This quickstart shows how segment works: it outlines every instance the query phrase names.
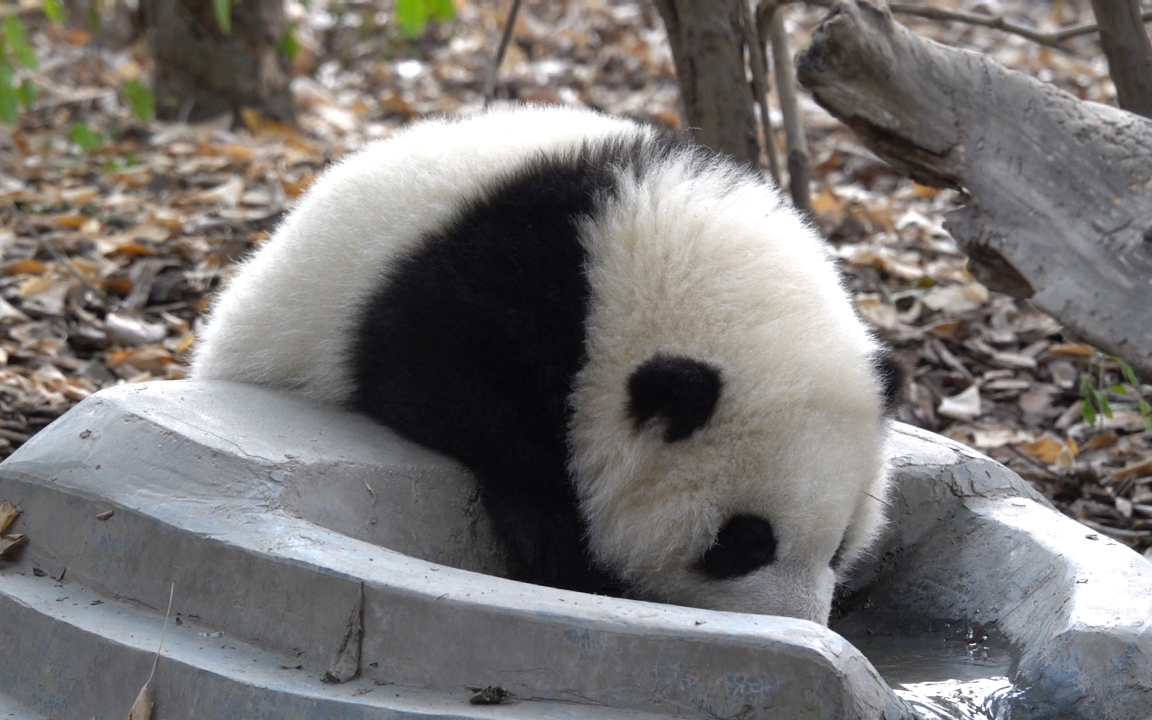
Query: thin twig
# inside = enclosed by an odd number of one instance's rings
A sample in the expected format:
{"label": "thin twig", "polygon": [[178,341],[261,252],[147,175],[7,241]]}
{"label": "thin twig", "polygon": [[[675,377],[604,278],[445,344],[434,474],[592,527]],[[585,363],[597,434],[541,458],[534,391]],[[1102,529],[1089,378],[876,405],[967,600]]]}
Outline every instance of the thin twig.
{"label": "thin twig", "polygon": [[[888,3],[889,9],[894,13],[916,16],[928,19],[958,22],[990,28],[1018,35],[1044,46],[1057,47],[1064,41],[1074,37],[1099,32],[1097,23],[1086,23],[1068,26],[1049,32],[1042,32],[1033,27],[1005,19],[1003,15],[994,15],[947,10],[919,4],[895,3]],[[781,5],[802,2],[807,5],[822,7],[831,7],[836,0],[777,0]],[[1146,23],[1152,22],[1152,11],[1142,12],[1142,20]]]}
{"label": "thin twig", "polygon": [[483,94],[484,100],[483,107],[487,108],[493,98],[499,68],[503,61],[512,35],[518,13],[521,6],[522,0],[513,0],[512,6],[509,12],[498,49],[490,67]]}
{"label": "thin twig", "polygon": [[811,176],[810,158],[803,125],[796,88],[796,74],[790,49],[781,6],[773,3],[764,3],[775,7],[765,7],[765,12],[760,18],[767,29],[767,37],[771,44],[776,80],[777,93],[784,122],[788,150],[787,161],[789,184],[794,206],[805,213],[811,214],[812,210],[809,181]]}
{"label": "thin twig", "polygon": [[765,151],[768,157],[770,173],[777,186],[781,187],[781,177],[780,164],[775,144],[775,137],[771,122],[767,101],[769,89],[767,75],[767,64],[762,37],[759,33],[751,8],[747,0],[735,0],[741,7],[742,14],[740,18],[745,44],[749,53],[749,63],[751,67],[753,88],[757,104],[760,109]]}
{"label": "thin twig", "polygon": [[170,589],[170,596],[160,640],[154,659],[154,663],[149,677],[145,684],[145,688],[150,684],[154,676],[165,638],[169,619],[171,614],[171,610],[174,594],[175,581],[173,579]]}

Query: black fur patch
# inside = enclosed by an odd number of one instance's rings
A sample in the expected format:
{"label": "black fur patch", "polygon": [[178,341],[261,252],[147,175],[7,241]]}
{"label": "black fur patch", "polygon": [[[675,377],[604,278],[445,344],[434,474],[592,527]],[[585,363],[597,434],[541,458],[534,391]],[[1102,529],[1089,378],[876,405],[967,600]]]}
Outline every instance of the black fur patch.
{"label": "black fur patch", "polygon": [[847,546],[847,535],[845,535],[834,552],[834,554],[829,564],[829,567],[834,570],[839,570],[843,559],[843,554]]}
{"label": "black fur patch", "polygon": [[509,554],[510,572],[515,579],[581,591],[619,593],[620,586],[592,563],[567,466],[568,399],[575,375],[585,360],[584,323],[591,292],[583,270],[586,258],[578,224],[617,189],[618,169],[635,172],[673,146],[629,140],[592,146],[566,157],[541,154],[466,208],[447,229],[428,237],[417,252],[400,260],[362,309],[348,358],[355,384],[354,407],[412,440],[459,460],[479,477],[482,499]]}
{"label": "black fur patch", "polygon": [[639,427],[656,416],[665,424],[664,441],[670,443],[685,439],[705,424],[712,415],[723,385],[719,370],[705,363],[688,357],[657,354],[644,362],[635,369],[627,380],[627,412]]}
{"label": "black fur patch", "polygon": [[902,365],[889,350],[885,349],[873,360],[880,383],[884,410],[887,415],[892,415],[901,402],[904,390],[905,380],[905,372]]}
{"label": "black fur patch", "polygon": [[776,542],[771,523],[763,518],[749,515],[736,515],[731,518],[718,533],[714,543],[697,564],[697,570],[715,580],[729,579],[745,575],[773,562],[775,558]]}

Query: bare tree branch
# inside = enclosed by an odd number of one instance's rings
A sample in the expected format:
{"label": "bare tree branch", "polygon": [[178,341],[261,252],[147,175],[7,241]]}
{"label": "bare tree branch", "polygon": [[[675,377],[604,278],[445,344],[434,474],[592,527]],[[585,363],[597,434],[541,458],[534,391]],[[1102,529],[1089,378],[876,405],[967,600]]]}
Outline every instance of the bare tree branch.
{"label": "bare tree branch", "polygon": [[769,86],[767,76],[767,62],[764,52],[763,35],[759,33],[751,8],[747,0],[733,0],[741,6],[742,15],[741,20],[745,44],[748,50],[756,104],[760,109],[764,150],[768,158],[770,173],[777,186],[781,186],[780,164],[774,138],[767,101]]}
{"label": "bare tree branch", "polygon": [[[924,5],[895,2],[889,4],[889,9],[894,13],[938,20],[958,22],[990,28],[1018,35],[1044,46],[1059,47],[1060,43],[1074,37],[1100,32],[1098,23],[1086,23],[1069,26],[1048,32],[1040,31],[1033,27],[1005,19],[1003,15],[992,15],[949,10]],[[806,4],[823,7],[831,7],[835,0],[787,0],[792,3],[802,1]],[[1152,22],[1152,10],[1141,14],[1141,20],[1146,23]]]}
{"label": "bare tree branch", "polygon": [[486,109],[493,98],[499,69],[506,54],[507,47],[511,38],[522,0],[514,0],[508,15],[497,52],[491,63],[483,94],[483,104]]}
{"label": "bare tree branch", "polygon": [[758,20],[760,26],[766,28],[767,34],[761,29],[761,38],[767,36],[771,44],[778,96],[784,121],[788,149],[787,160],[789,175],[789,186],[794,205],[805,213],[811,213],[810,180],[811,176],[810,159],[796,91],[796,75],[783,18],[783,6],[774,2],[761,3]]}

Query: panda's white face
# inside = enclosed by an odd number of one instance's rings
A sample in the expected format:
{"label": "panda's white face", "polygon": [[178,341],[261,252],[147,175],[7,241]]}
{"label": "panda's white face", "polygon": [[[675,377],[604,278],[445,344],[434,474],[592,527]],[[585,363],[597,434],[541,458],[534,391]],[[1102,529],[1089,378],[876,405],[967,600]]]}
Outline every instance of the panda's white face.
{"label": "panda's white face", "polygon": [[[706,608],[793,616],[826,624],[837,572],[864,553],[883,523],[886,485],[882,456],[886,433],[879,384],[871,363],[876,346],[854,313],[820,241],[768,190],[752,183],[684,183],[674,166],[621,191],[622,201],[584,229],[588,243],[598,243],[588,272],[594,297],[587,325],[588,362],[577,376],[572,397],[571,467],[594,558],[618,576],[636,597]],[[717,188],[715,198],[700,198],[700,187]],[[685,217],[684,207],[707,208],[707,212]]]}
{"label": "panda's white face", "polygon": [[[625,410],[632,427],[618,429],[615,453],[600,446],[581,496],[594,555],[619,575],[635,597],[704,608],[792,616],[826,624],[837,574],[862,553],[882,524],[885,483],[881,453],[885,432],[878,402],[832,407],[808,402],[787,389],[747,387],[745,379],[720,369],[721,386],[712,412],[687,435],[670,440],[669,428],[677,425],[678,400],[664,404],[667,414],[657,413],[645,419]],[[579,457],[592,460],[592,452]]]}

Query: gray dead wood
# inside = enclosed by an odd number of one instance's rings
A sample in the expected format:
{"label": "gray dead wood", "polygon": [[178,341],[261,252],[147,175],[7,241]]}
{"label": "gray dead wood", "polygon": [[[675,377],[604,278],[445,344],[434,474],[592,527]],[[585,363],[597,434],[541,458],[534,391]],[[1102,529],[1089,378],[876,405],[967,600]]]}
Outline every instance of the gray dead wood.
{"label": "gray dead wood", "polygon": [[1143,22],[1140,0],[1092,0],[1092,6],[1099,28],[1101,45],[1108,62],[1110,74],[1116,88],[1118,104],[1123,108],[1152,118],[1152,43]]}
{"label": "gray dead wood", "polygon": [[799,77],[818,102],[850,126],[870,148],[919,182],[963,189],[967,205],[949,214],[946,227],[970,256],[972,270],[987,287],[1030,300],[1084,340],[1128,361],[1145,378],[1152,378],[1152,121],[1122,110],[1081,101],[1033,78],[1009,70],[983,55],[949,48],[918,37],[895,22],[889,12],[862,0],[840,1],[814,34],[812,44],[800,58]]}
{"label": "gray dead wood", "polygon": [[745,0],[655,0],[655,5],[663,20],[671,47],[687,123],[701,143],[754,166],[760,166],[760,149],[751,93],[746,76],[742,30],[743,11],[738,3]]}

